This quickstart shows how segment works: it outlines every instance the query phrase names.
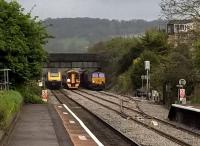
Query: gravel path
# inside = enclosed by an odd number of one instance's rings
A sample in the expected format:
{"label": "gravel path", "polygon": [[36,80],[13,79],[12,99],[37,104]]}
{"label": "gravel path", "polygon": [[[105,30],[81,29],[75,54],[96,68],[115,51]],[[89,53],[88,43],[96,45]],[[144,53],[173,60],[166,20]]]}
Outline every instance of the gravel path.
{"label": "gravel path", "polygon": [[130,138],[136,141],[142,145],[149,146],[177,146],[177,144],[169,140],[150,130],[130,120],[125,119],[120,116],[114,112],[111,111],[101,106],[82,97],[70,91],[67,91],[67,92],[70,97],[71,98],[75,100],[82,105],[94,113],[102,119],[111,125],[116,129],[117,129],[125,135]]}

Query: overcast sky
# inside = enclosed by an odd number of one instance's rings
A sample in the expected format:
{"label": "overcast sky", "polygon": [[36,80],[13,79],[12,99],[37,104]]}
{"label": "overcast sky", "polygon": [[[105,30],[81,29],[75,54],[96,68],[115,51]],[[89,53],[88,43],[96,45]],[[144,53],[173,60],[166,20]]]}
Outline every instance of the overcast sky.
{"label": "overcast sky", "polygon": [[40,19],[44,19],[49,17],[54,18],[64,18],[68,17],[72,18],[77,17],[85,17],[100,18],[117,19],[121,20],[142,19],[149,20],[158,19],[160,15],[160,9],[159,4],[161,0],[17,0],[26,10],[27,12],[30,11],[33,6],[36,5],[32,12],[33,16],[39,16]]}

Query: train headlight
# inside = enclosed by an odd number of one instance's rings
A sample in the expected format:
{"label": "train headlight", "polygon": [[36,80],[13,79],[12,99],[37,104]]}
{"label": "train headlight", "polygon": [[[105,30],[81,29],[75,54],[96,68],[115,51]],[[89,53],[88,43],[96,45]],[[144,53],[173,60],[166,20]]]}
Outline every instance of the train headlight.
{"label": "train headlight", "polygon": [[70,82],[72,80],[68,79],[67,78],[67,82]]}

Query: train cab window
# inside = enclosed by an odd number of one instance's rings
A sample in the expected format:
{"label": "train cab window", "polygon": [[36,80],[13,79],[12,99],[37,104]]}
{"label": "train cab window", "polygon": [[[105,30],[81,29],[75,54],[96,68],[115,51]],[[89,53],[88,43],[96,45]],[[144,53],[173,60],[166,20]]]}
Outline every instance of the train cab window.
{"label": "train cab window", "polygon": [[59,76],[58,69],[54,68],[50,69],[50,76],[53,77],[58,77]]}
{"label": "train cab window", "polygon": [[78,79],[79,79],[80,76],[78,75],[80,74],[76,74],[75,78]]}
{"label": "train cab window", "polygon": [[98,77],[98,73],[94,73],[93,72],[92,77],[97,78]]}
{"label": "train cab window", "polygon": [[53,73],[57,73],[58,71],[58,69],[54,68],[50,69],[50,72]]}
{"label": "train cab window", "polygon": [[99,73],[99,77],[101,78],[104,78],[105,76],[105,74],[103,73]]}
{"label": "train cab window", "polygon": [[59,73],[51,73],[50,76],[53,77],[58,77],[59,75]]}

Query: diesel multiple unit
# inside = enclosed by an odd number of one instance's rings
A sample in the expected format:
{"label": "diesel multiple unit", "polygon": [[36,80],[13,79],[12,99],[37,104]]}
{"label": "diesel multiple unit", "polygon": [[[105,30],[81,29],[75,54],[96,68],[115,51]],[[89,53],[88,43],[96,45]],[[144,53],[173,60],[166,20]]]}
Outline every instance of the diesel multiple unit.
{"label": "diesel multiple unit", "polygon": [[65,86],[66,87],[69,89],[75,89],[79,88],[80,82],[80,75],[78,71],[74,70],[70,70],[66,72],[65,73],[63,76],[63,83]]}

